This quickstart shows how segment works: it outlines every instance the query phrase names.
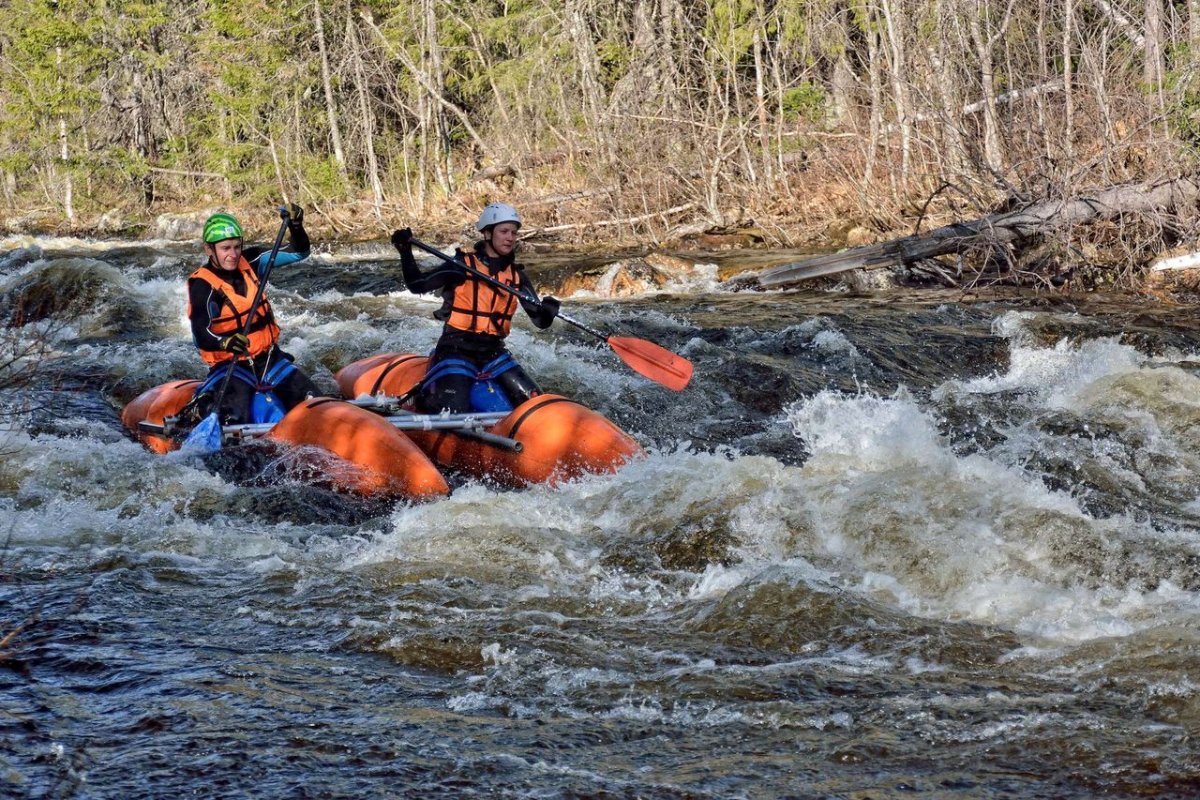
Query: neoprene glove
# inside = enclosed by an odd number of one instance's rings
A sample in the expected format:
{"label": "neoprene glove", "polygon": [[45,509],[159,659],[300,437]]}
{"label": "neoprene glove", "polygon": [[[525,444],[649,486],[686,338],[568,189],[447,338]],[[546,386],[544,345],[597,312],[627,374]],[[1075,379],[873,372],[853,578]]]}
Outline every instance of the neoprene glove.
{"label": "neoprene glove", "polygon": [[555,317],[558,315],[560,308],[560,301],[552,296],[546,295],[541,298],[540,302],[547,315],[551,318]]}
{"label": "neoprene glove", "polygon": [[391,241],[394,247],[402,254],[407,252],[411,252],[411,242],[413,237],[411,229],[406,228],[393,231],[391,235]]}
{"label": "neoprene glove", "polygon": [[289,226],[300,226],[303,224],[304,214],[303,208],[294,203],[289,203],[285,208],[289,216]]}
{"label": "neoprene glove", "polygon": [[222,338],[219,341],[221,348],[226,351],[240,356],[248,354],[250,343],[248,337],[244,334],[239,332]]}

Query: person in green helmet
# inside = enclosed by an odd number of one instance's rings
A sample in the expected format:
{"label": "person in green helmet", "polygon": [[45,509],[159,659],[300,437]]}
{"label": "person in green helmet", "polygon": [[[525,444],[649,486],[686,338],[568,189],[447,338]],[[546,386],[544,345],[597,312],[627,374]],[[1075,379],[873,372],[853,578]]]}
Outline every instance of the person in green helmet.
{"label": "person in green helmet", "polygon": [[[244,230],[235,217],[225,212],[210,216],[203,226],[204,252],[208,260],[189,276],[187,284],[187,312],[194,341],[203,360],[211,367],[207,378],[197,390],[193,410],[198,419],[211,413],[212,396],[228,370],[235,370],[218,411],[222,424],[240,424],[250,421],[251,404],[258,389],[268,384],[286,411],[319,391],[310,378],[294,365],[294,357],[278,348],[280,331],[265,290],[246,333],[241,332],[270,259],[271,246],[244,245]],[[303,209],[291,203],[287,208],[289,244],[277,252],[272,266],[277,267],[300,261],[310,255],[310,240],[303,226]]]}

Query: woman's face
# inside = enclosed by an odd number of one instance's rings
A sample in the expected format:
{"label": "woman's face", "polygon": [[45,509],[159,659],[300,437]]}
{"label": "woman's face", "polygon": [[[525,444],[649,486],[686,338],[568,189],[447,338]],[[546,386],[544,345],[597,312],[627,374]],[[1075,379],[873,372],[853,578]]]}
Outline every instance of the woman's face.
{"label": "woman's face", "polygon": [[491,230],[491,236],[488,242],[490,247],[496,256],[505,256],[513,252],[517,241],[517,234],[520,227],[514,223],[507,222],[494,225]]}

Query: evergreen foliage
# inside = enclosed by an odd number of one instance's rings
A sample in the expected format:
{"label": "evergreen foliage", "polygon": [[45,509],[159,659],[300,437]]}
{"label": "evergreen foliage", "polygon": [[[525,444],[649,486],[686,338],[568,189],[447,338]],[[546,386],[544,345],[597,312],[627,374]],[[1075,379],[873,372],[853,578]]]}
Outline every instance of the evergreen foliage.
{"label": "evergreen foliage", "polygon": [[[1195,73],[1186,20],[1175,17],[1153,49],[1133,22],[1090,7],[1086,21],[1076,4],[1013,0],[1013,5],[955,0],[874,0],[785,2],[781,0],[274,0],[5,0],[0,42],[0,198],[11,208],[76,205],[94,215],[112,206],[195,207],[222,201],[248,205],[276,200],[366,202],[380,218],[387,204],[415,213],[514,191],[540,195],[593,190],[588,213],[621,216],[683,206],[717,221],[731,206],[801,201],[794,187],[836,175],[857,186],[862,210],[903,209],[945,181],[987,197],[1037,182],[1081,181],[1074,154],[1090,152],[1086,169],[1108,181],[1135,176],[1151,162],[1189,169],[1178,144],[1196,140],[1195,87],[1179,77]],[[471,182],[472,176],[490,167],[507,167],[508,183]],[[1000,171],[979,156],[988,119],[988,156],[1005,155]],[[1155,155],[1135,162],[1120,155],[1134,149]],[[827,175],[810,172],[820,164],[836,165]],[[895,172],[903,148],[907,172]]]}

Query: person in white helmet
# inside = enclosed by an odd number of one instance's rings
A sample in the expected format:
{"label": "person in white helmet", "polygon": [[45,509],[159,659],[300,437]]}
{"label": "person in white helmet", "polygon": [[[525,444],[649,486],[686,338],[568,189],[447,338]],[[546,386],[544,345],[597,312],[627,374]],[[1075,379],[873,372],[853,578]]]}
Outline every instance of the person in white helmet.
{"label": "person in white helmet", "polygon": [[[444,304],[433,316],[445,323],[419,393],[418,404],[424,411],[462,413],[481,409],[472,407],[471,394],[476,381],[482,377],[494,379],[514,407],[541,392],[535,382],[514,360],[504,346],[518,302],[514,296],[495,288],[447,263],[428,273],[421,273],[412,254],[412,231],[406,228],[392,232],[391,240],[401,256],[402,271],[407,287],[415,293],[443,292]],[[513,260],[522,219],[516,209],[504,203],[492,203],[483,210],[475,227],[483,237],[469,254],[457,250],[455,256],[470,267],[535,298],[537,293],[523,267]],[[560,301],[547,295],[537,303],[519,301],[536,328],[548,328],[557,314]]]}

